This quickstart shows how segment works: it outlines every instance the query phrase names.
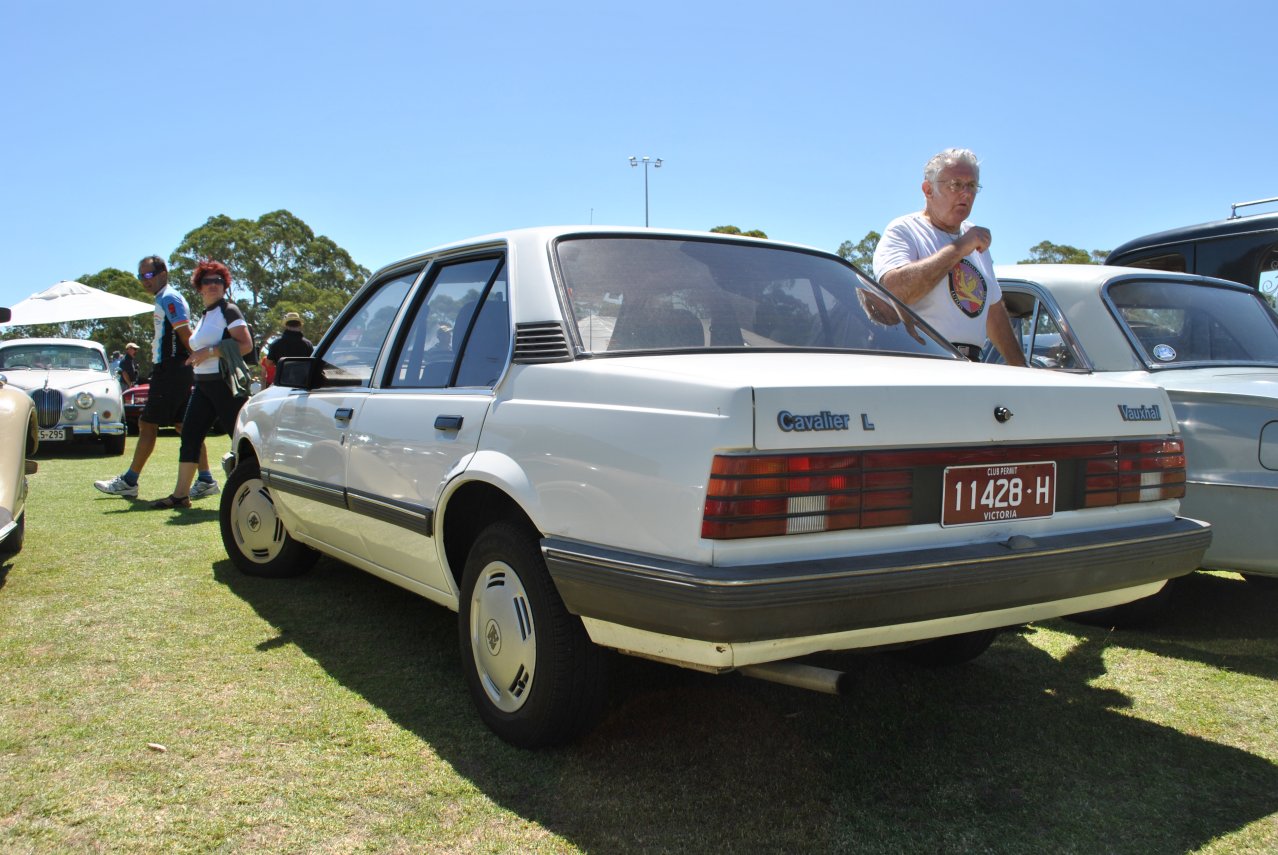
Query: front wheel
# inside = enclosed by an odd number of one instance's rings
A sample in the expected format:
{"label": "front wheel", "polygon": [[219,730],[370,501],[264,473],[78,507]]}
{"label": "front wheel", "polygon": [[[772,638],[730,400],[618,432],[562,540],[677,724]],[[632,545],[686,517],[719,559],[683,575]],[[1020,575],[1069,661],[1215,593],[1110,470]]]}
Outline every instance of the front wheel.
{"label": "front wheel", "polygon": [[282,578],[298,575],[309,569],[318,556],[317,552],[293,539],[288,533],[278,515],[269,491],[263,482],[256,462],[245,461],[235,468],[226,480],[219,507],[219,519],[223,543],[228,555],[245,575],[274,578]]}
{"label": "front wheel", "polygon": [[579,618],[567,612],[548,573],[535,536],[523,526],[508,520],[489,525],[478,537],[465,565],[461,589],[459,632],[462,664],[470,693],[483,721],[502,739],[518,747],[531,748],[567,743],[592,727],[601,712],[606,695],[605,653],[590,641]]}
{"label": "front wheel", "polygon": [[102,437],[105,456],[120,456],[124,454],[126,442],[126,437],[123,433],[119,435],[108,435]]}

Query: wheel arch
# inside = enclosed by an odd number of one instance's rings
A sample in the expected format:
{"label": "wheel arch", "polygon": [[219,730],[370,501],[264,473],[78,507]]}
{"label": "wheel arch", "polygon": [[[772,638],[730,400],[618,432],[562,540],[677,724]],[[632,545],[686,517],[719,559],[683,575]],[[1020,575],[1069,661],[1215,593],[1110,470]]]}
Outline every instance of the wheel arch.
{"label": "wheel arch", "polygon": [[534,536],[541,537],[538,529],[523,508],[509,493],[489,482],[476,480],[463,484],[448,496],[438,534],[443,540],[443,549],[450,573],[459,591],[467,559],[480,533],[493,522],[504,519],[526,527]]}

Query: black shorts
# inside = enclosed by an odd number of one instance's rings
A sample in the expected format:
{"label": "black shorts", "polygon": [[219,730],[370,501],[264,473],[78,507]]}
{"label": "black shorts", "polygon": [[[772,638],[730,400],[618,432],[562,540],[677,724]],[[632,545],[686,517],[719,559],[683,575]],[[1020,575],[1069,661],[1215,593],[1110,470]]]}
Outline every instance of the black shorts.
{"label": "black shorts", "polygon": [[191,372],[178,371],[173,373],[152,375],[147,401],[139,419],[159,426],[169,426],[183,423],[191,391],[192,379]]}

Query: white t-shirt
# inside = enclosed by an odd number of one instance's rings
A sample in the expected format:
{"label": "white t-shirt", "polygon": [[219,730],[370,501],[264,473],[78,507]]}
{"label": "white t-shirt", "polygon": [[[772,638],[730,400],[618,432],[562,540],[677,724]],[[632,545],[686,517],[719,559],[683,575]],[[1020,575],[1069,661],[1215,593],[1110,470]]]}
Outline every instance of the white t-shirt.
{"label": "white t-shirt", "polygon": [[[191,352],[208,347],[218,347],[227,326],[225,315],[232,318],[230,328],[247,325],[235,304],[228,304],[225,313],[220,302],[207,308],[190,339]],[[220,373],[220,359],[206,359],[194,367],[195,375],[215,375]]]}
{"label": "white t-shirt", "polygon": [[[1001,299],[1001,289],[995,276],[992,259],[988,251],[972,253],[965,257],[922,298],[910,306],[949,341],[980,346],[987,339],[986,328],[987,307]],[[972,226],[964,220],[957,237],[934,227],[920,211],[899,217],[888,224],[874,252],[873,265],[875,278],[880,280],[886,272],[930,256],[955,241]]]}

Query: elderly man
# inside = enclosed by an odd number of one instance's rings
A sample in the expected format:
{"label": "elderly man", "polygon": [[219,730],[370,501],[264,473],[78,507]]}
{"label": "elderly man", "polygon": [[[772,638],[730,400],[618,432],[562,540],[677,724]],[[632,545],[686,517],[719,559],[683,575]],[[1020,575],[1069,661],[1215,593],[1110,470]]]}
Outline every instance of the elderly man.
{"label": "elderly man", "polygon": [[925,209],[894,219],[886,228],[873,256],[874,273],[880,283],[924,318],[971,360],[978,358],[982,342],[988,337],[1010,365],[1024,366],[1026,362],[1002,299],[989,251],[991,231],[967,221],[979,189],[979,165],[975,155],[968,149],[949,149],[932,157],[925,167],[922,189],[925,199]]}

